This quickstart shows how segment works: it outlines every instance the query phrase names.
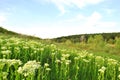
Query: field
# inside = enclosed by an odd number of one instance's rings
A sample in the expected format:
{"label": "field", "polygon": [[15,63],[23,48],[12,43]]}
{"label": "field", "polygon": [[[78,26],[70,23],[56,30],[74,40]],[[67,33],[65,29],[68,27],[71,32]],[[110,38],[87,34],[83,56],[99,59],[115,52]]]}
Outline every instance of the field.
{"label": "field", "polygon": [[95,55],[86,51],[81,51],[65,49],[58,48],[56,45],[52,44],[48,44],[41,42],[43,41],[36,40],[24,39],[20,38],[3,36],[1,34],[0,39],[0,80],[120,80],[120,62],[117,60],[111,58],[98,56]]}

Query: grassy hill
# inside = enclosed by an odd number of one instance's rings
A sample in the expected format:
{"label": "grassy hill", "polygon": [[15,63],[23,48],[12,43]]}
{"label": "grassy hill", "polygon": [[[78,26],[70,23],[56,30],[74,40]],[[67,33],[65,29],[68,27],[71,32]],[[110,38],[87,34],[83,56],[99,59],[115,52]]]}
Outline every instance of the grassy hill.
{"label": "grassy hill", "polygon": [[6,29],[2,27],[0,27],[0,35],[4,35],[17,37],[22,38],[31,39],[40,40],[41,38],[29,35],[22,34],[11,31]]}

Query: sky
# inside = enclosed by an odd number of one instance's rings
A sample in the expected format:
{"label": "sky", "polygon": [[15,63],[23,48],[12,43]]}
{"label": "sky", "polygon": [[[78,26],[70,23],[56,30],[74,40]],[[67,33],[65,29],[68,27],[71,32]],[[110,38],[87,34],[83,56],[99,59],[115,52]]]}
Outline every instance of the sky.
{"label": "sky", "polygon": [[11,30],[20,33],[35,36],[42,38],[53,38],[63,36],[73,35],[80,34],[93,33],[120,32],[120,0],[0,0],[0,26],[9,30]]}

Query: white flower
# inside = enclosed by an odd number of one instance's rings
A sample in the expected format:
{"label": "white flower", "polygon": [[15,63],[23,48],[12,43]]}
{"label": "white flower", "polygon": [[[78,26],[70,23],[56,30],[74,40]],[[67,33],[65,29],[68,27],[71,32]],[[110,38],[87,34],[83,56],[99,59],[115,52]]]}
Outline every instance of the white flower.
{"label": "white flower", "polygon": [[7,80],[7,76],[9,74],[6,72],[2,72],[2,74],[3,80]]}
{"label": "white flower", "polygon": [[78,57],[74,57],[75,60],[78,60],[80,58]]}
{"label": "white flower", "polygon": [[47,67],[50,65],[47,63],[45,63],[44,66]]}
{"label": "white flower", "polygon": [[6,50],[8,48],[4,46],[0,48],[3,50]]}
{"label": "white flower", "polygon": [[61,60],[64,61],[65,59],[65,57],[61,57]]}
{"label": "white flower", "polygon": [[89,62],[89,60],[85,59],[82,60],[87,63]]}
{"label": "white flower", "polygon": [[120,67],[119,66],[118,71],[120,71]]}
{"label": "white flower", "polygon": [[56,55],[54,54],[56,53],[52,53],[52,56]]}
{"label": "white flower", "polygon": [[120,73],[118,76],[118,79],[120,79]]}
{"label": "white flower", "polygon": [[58,59],[54,62],[59,63],[60,63],[60,59],[59,61]]}
{"label": "white flower", "polygon": [[107,68],[103,66],[100,70],[99,68],[99,72],[104,73],[104,72],[106,69]]}
{"label": "white flower", "polygon": [[46,71],[50,71],[51,69],[50,68],[46,68]]}
{"label": "white flower", "polygon": [[71,54],[62,54],[62,57],[68,58],[70,55]]}
{"label": "white flower", "polygon": [[22,67],[19,67],[17,71],[18,73],[22,74]]}
{"label": "white flower", "polygon": [[9,50],[5,50],[7,51],[2,51],[0,52],[4,55],[7,55],[11,53],[11,51]]}

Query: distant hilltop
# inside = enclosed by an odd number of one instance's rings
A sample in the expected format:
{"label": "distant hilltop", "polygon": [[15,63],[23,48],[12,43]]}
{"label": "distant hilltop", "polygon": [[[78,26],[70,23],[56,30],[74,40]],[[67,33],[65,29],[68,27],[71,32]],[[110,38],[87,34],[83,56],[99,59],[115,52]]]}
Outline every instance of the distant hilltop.
{"label": "distant hilltop", "polygon": [[72,35],[68,36],[64,36],[56,38],[51,39],[54,40],[56,42],[66,42],[64,41],[69,40],[74,43],[78,42],[82,42],[81,41],[84,37],[85,42],[86,40],[86,43],[89,37],[93,37],[94,39],[94,36],[99,35],[101,35],[105,41],[109,41],[110,39],[114,40],[116,37],[120,37],[120,32],[113,32],[109,33],[100,33],[86,34]]}

